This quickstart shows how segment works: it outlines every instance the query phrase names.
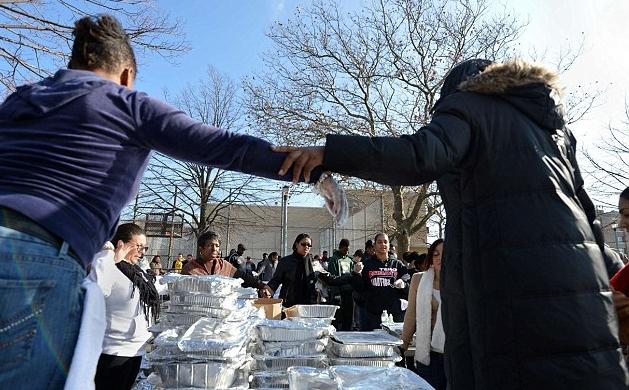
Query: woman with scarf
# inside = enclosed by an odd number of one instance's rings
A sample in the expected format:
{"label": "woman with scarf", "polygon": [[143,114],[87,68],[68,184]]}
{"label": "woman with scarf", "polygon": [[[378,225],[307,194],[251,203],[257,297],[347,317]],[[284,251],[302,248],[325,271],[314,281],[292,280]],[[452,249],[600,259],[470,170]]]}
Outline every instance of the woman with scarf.
{"label": "woman with scarf", "polygon": [[296,238],[293,244],[293,254],[283,257],[279,262],[273,277],[266,285],[275,292],[280,285],[282,285],[279,297],[284,300],[284,306],[288,307],[298,304],[316,304],[318,300],[315,284],[317,278],[314,270],[310,253],[312,245],[311,237],[306,233],[301,233]]}
{"label": "woman with scarf", "polygon": [[439,239],[431,244],[426,257],[427,261],[430,266],[427,271],[414,274],[411,280],[408,304],[404,319],[402,338],[403,343],[402,347],[405,351],[411,343],[414,334],[416,336],[416,346],[415,357],[417,373],[428,382],[437,390],[446,390],[446,382],[443,356],[445,337],[441,317],[441,306],[440,283],[441,263],[444,239]]}
{"label": "woman with scarf", "polygon": [[152,335],[148,330],[149,323],[155,322],[159,316],[160,301],[154,275],[145,272],[137,265],[147,249],[145,232],[138,225],[127,223],[119,226],[112,240],[116,245],[116,250],[110,244],[96,255],[90,277],[96,280],[102,290],[105,297],[107,321],[102,353],[99,360],[95,380],[96,390],[115,389],[131,389],[139,372],[145,344]]}

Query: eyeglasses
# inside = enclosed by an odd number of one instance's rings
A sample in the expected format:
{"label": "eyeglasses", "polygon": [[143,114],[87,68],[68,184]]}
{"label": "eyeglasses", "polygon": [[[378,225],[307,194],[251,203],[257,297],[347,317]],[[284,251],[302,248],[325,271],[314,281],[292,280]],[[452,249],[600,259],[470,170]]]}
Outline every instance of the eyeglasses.
{"label": "eyeglasses", "polygon": [[301,246],[306,247],[312,247],[312,244],[307,243],[303,242],[305,243],[300,243]]}

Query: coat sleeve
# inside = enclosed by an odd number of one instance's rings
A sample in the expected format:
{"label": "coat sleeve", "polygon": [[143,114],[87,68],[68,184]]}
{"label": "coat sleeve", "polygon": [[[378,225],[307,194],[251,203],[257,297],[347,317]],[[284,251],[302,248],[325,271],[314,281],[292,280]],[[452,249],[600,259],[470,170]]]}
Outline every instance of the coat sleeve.
{"label": "coat sleeve", "polygon": [[[137,128],[135,132],[136,142],[149,149],[153,149],[176,159],[278,180],[292,181],[292,168],[283,177],[276,174],[288,153],[273,153],[270,143],[262,139],[245,134],[233,132],[207,125],[190,117],[183,112],[159,100],[152,98],[140,92],[129,95]],[[323,171],[319,166],[311,175],[311,181],[316,182]]]}
{"label": "coat sleeve", "polygon": [[286,266],[284,261],[280,260],[277,265],[275,272],[272,278],[267,284],[274,292],[278,290],[277,289],[282,282],[285,271]]}
{"label": "coat sleeve", "polygon": [[237,269],[234,274],[234,278],[240,278],[244,281],[242,285],[244,287],[250,287],[257,288],[259,289],[264,288],[265,285],[259,279],[252,275]]}
{"label": "coat sleeve", "polygon": [[333,256],[329,262],[328,267],[328,272],[333,275],[336,276],[341,276],[340,271],[339,263],[339,259],[335,256]]}
{"label": "coat sleeve", "polygon": [[374,137],[343,135],[327,135],[323,166],[327,170],[376,182],[387,185],[416,185],[433,181],[444,173],[456,168],[463,162],[471,143],[472,133],[467,113],[463,106],[462,99],[447,99],[440,106],[429,124],[414,134],[397,137]]}
{"label": "coat sleeve", "polygon": [[411,343],[416,330],[416,300],[418,285],[423,273],[417,273],[413,275],[411,280],[408,301],[408,305],[407,309],[405,313],[402,332],[401,338],[403,342],[406,349]]}
{"label": "coat sleeve", "polygon": [[113,285],[115,281],[115,273],[120,272],[117,268],[114,259],[114,250],[100,250],[94,257],[91,270],[88,278],[98,284],[102,291],[105,297],[109,297],[111,293]]}
{"label": "coat sleeve", "polygon": [[618,256],[616,256],[610,248],[606,246],[602,229],[600,223],[596,218],[596,211],[593,203],[584,188],[584,182],[576,158],[576,138],[568,129],[564,129],[568,136],[570,142],[569,149],[569,153],[568,157],[574,171],[574,183],[576,194],[587,217],[597,243],[602,252],[609,278],[613,277],[624,265]]}

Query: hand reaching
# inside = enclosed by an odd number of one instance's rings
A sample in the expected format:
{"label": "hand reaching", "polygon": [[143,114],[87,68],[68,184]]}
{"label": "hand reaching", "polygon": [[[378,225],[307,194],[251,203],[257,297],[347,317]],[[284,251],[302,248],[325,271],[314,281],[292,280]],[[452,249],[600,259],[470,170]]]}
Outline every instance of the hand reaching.
{"label": "hand reaching", "polygon": [[270,287],[266,286],[263,288],[259,289],[259,294],[261,298],[271,298],[273,295],[273,291]]}
{"label": "hand reaching", "polygon": [[274,147],[272,151],[277,152],[288,153],[278,173],[282,177],[293,167],[293,182],[298,183],[303,171],[304,180],[307,184],[310,180],[311,173],[314,168],[323,164],[324,152],[324,147],[304,147],[300,148],[296,147],[283,147]]}
{"label": "hand reaching", "polygon": [[115,263],[117,263],[124,259],[128,254],[130,251],[134,249],[136,245],[135,244],[130,242],[125,244],[122,240],[119,240],[116,245],[115,249],[114,250],[114,259]]}

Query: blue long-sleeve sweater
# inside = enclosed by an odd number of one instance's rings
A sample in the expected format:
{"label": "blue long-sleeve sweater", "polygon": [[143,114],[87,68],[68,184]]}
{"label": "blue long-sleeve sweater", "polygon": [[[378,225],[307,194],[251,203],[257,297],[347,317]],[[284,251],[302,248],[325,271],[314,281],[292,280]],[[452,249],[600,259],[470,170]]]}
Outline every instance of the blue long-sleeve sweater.
{"label": "blue long-sleeve sweater", "polygon": [[[268,142],[251,136],[226,131],[195,121],[182,112],[160,101],[102,78],[93,72],[65,69],[37,83],[20,87],[0,107],[0,205],[17,211],[36,221],[52,233],[67,241],[86,265],[103,243],[113,235],[120,213],[136,191],[153,149],[178,159],[280,180],[276,174],[286,154],[273,153]],[[290,180],[292,172],[283,177]]]}

